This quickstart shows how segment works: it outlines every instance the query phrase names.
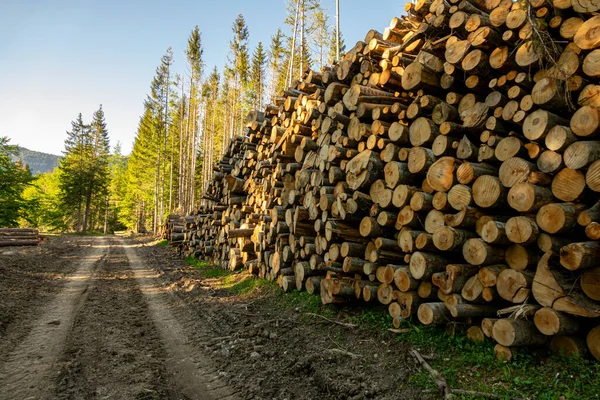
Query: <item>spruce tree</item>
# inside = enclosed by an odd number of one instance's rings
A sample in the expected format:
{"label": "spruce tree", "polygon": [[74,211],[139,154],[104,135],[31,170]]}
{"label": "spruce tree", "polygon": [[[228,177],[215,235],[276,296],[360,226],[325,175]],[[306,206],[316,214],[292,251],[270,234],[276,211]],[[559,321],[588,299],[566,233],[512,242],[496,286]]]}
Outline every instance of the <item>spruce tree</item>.
{"label": "spruce tree", "polygon": [[[327,64],[333,64],[336,59],[336,40],[337,40],[335,28],[330,31],[329,51],[327,57]],[[346,48],[342,33],[340,31],[340,59],[342,59]]]}
{"label": "spruce tree", "polygon": [[277,94],[282,92],[285,88],[287,64],[286,61],[286,49],[284,43],[285,37],[280,27],[275,34],[271,38],[271,42],[269,52],[269,63],[271,75],[271,82],[269,91],[271,98],[274,98]]}
{"label": "spruce tree", "polygon": [[89,224],[93,206],[98,211],[95,215],[105,215],[99,211],[105,210],[106,204],[107,189],[109,182],[109,161],[110,149],[108,133],[104,113],[101,104],[99,108],[94,114],[92,122],[90,125],[90,147],[88,155],[89,167],[86,173],[87,186],[85,196],[85,208],[82,231],[87,232],[88,227],[95,228],[94,224]]}
{"label": "spruce tree", "polygon": [[89,160],[88,156],[91,142],[90,137],[90,127],[84,123],[80,112],[76,120],[71,122],[72,127],[71,131],[67,132],[67,137],[65,141],[65,148],[60,164],[60,168],[62,172],[59,185],[61,193],[61,203],[62,207],[66,212],[67,224],[78,233],[83,229],[83,211],[84,201],[87,190],[87,176],[89,169]]}
{"label": "spruce tree", "polygon": [[264,82],[266,58],[262,43],[263,42],[259,42],[255,51],[253,54],[251,65],[250,82],[250,91],[249,95],[252,107],[257,109],[261,109],[263,105]]}

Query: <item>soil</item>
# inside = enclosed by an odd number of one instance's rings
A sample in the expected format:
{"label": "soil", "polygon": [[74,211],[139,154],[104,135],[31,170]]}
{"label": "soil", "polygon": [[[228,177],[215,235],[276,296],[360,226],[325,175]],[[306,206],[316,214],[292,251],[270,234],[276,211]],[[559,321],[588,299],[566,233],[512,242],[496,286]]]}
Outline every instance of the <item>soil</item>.
{"label": "soil", "polygon": [[172,249],[159,246],[147,239],[126,239],[115,237],[83,237],[66,236],[53,238],[38,248],[11,248],[0,251],[0,399],[337,399],[410,399],[430,397],[409,386],[408,377],[419,369],[405,345],[365,327],[343,325],[276,304],[280,296],[258,291],[246,296],[215,286],[214,279],[207,278],[177,257]]}

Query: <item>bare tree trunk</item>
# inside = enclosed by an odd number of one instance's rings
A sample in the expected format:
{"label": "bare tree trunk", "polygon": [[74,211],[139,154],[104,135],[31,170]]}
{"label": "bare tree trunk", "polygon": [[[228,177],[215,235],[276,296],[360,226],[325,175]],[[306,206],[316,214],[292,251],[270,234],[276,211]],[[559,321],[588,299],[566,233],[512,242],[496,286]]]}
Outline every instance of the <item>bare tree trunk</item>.
{"label": "bare tree trunk", "polygon": [[107,234],[108,224],[109,204],[109,195],[107,194],[106,196],[104,222],[104,226],[103,233],[106,234]]}
{"label": "bare tree trunk", "polygon": [[302,76],[304,57],[304,47],[305,19],[305,4],[304,0],[302,0],[301,11],[301,22],[300,43],[300,67],[299,76]]}
{"label": "bare tree trunk", "polygon": [[162,186],[161,190],[160,207],[160,218],[161,224],[164,219],[165,192],[166,176],[167,145],[168,127],[168,105],[170,85],[170,63],[167,67],[166,88],[165,100],[164,109],[164,125],[163,148],[163,152],[162,175],[161,182]]}
{"label": "bare tree trunk", "polygon": [[178,178],[178,208],[182,207],[183,190],[182,178],[183,174],[182,170],[183,164],[182,160],[183,154],[183,143],[184,123],[184,83],[186,79],[182,78],[181,83],[181,94],[180,117],[180,121],[179,144],[179,163],[178,167],[179,171]]}
{"label": "bare tree trunk", "polygon": [[290,62],[288,68],[288,76],[286,82],[289,87],[293,81],[293,67],[295,55],[296,40],[298,24],[298,20],[300,8],[300,0],[297,0],[296,11],[294,22],[294,28],[292,41],[292,45]]}

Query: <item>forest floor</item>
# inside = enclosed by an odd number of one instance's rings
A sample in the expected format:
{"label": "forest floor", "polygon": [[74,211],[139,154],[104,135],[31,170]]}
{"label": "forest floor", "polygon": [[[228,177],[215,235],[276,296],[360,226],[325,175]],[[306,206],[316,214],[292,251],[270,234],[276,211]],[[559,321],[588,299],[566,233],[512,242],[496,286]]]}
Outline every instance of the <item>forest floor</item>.
{"label": "forest floor", "polygon": [[389,332],[390,322],[384,307],[349,307],[321,306],[319,297],[300,292],[282,293],[272,282],[256,279],[243,272],[235,273],[177,257],[172,249],[148,238],[55,236],[38,248],[9,248],[0,250],[0,399],[411,399],[440,399],[434,381],[415,359],[410,349],[416,349],[445,376],[450,387],[470,391],[455,398],[486,398],[477,392],[495,393],[496,398],[598,398],[600,389],[593,378],[600,372],[597,363],[549,358],[536,353],[519,355],[517,362],[507,364],[495,361],[491,344],[470,344],[462,335],[448,336],[444,331],[407,324],[398,332]]}

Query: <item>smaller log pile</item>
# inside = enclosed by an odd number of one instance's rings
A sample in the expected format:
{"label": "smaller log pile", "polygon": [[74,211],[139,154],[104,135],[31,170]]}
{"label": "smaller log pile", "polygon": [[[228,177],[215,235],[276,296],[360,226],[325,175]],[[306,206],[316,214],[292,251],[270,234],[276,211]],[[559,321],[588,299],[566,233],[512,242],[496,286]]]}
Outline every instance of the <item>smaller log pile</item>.
{"label": "smaller log pile", "polygon": [[41,239],[37,230],[28,228],[0,228],[0,247],[17,246],[36,246],[40,243]]}
{"label": "smaller log pile", "polygon": [[171,214],[167,217],[167,221],[164,226],[162,238],[168,240],[171,246],[177,246],[181,245],[184,239],[185,234],[184,233],[186,226],[184,226],[185,221],[183,217],[177,214]]}
{"label": "smaller log pile", "polygon": [[393,19],[383,33],[372,30],[339,63],[320,72],[305,71],[302,79],[263,111],[249,114],[245,135],[235,138],[215,170],[214,179],[205,195],[208,206],[196,215],[181,246],[233,270],[244,267],[263,278],[276,279],[284,290],[293,288],[319,294],[323,303],[377,302],[387,305],[395,326],[412,317],[427,325],[446,324],[468,326],[467,335],[474,340],[495,339],[497,355],[509,358],[518,347],[549,344],[552,349],[600,357],[600,271],[596,260],[600,257],[600,141],[600,73],[594,61],[600,56],[600,16],[590,14],[600,9],[596,2],[581,0],[527,0],[419,0],[406,6],[407,16]]}

